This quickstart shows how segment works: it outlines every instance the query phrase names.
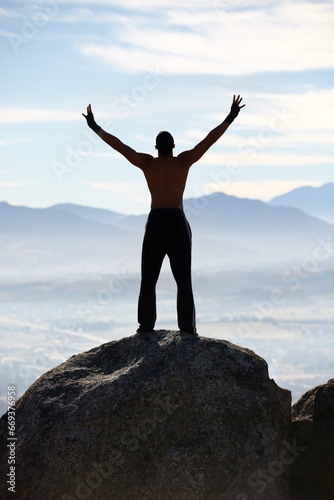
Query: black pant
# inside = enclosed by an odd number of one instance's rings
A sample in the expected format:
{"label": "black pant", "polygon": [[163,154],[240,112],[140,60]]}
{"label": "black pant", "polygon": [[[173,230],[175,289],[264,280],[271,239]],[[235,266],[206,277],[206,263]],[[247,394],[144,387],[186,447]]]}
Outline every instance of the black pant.
{"label": "black pant", "polygon": [[178,325],[180,330],[190,333],[196,332],[194,303],[191,280],[191,229],[183,211],[177,208],[159,208],[151,210],[147,221],[142,250],[142,276],[138,307],[138,321],[142,331],[153,331],[156,319],[156,294],[155,289],[164,257],[167,253],[170,260],[171,269],[177,285],[177,305]]}

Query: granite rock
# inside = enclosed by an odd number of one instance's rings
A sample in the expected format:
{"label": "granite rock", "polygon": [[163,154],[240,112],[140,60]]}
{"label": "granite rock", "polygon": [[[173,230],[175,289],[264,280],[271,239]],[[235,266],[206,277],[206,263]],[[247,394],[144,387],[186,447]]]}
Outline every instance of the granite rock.
{"label": "granite rock", "polygon": [[[16,403],[16,500],[74,500],[288,500],[290,495],[289,470],[294,451],[291,441],[291,396],[289,391],[279,388],[268,375],[267,363],[253,352],[225,341],[196,336],[175,331],[160,330],[149,334],[138,334],[105,344],[75,356],[41,376]],[[2,471],[9,467],[6,448],[7,418],[5,414],[0,421],[1,448],[0,463]],[[1,482],[0,497],[6,498],[6,485]]]}
{"label": "granite rock", "polygon": [[334,382],[333,378],[325,384],[316,387],[305,393],[292,407],[292,436],[301,452],[292,465],[291,475],[292,495],[292,500],[329,500],[334,498]]}

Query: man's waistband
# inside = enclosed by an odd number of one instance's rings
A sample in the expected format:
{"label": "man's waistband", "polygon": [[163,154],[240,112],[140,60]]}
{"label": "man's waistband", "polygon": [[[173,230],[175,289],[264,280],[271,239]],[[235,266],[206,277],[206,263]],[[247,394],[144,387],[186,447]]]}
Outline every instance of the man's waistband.
{"label": "man's waistband", "polygon": [[166,207],[162,207],[160,208],[152,208],[150,212],[150,213],[154,213],[165,212],[165,213],[170,212],[180,212],[183,214],[184,212],[182,208]]}

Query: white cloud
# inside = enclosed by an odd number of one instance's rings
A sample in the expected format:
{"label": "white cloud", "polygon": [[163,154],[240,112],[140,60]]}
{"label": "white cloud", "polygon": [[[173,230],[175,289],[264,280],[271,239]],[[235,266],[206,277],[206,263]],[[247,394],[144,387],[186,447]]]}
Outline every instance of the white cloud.
{"label": "white cloud", "polygon": [[[157,8],[157,0],[123,0],[121,6],[125,9],[150,10],[153,8]],[[120,7],[120,3],[119,0],[67,0],[66,4],[74,4],[101,5],[109,6]],[[200,8],[207,8],[207,0],[178,0],[178,4],[173,7],[176,8],[187,8],[189,9],[197,7]],[[159,9],[170,8],[171,4],[170,0],[159,0]],[[240,3],[244,4],[254,4],[253,0],[244,0]],[[237,0],[227,0],[226,3],[230,2],[236,4],[241,2]],[[222,4],[221,0],[215,0],[216,3]],[[271,1],[273,0],[266,0]]]}
{"label": "white cloud", "polygon": [[[73,111],[55,110],[45,109],[21,108],[10,108],[0,107],[0,123],[36,122],[59,121],[75,121],[77,120],[85,122],[82,113],[83,111],[86,115],[86,108],[84,105],[81,110]],[[110,107],[110,111],[93,109],[94,116],[98,116],[103,118],[99,118],[101,125],[107,127],[111,125],[111,120],[115,118],[124,117],[130,113],[131,107],[125,103],[123,95],[121,99],[115,98]],[[130,103],[132,107],[137,105],[136,99],[136,94]],[[154,73],[152,69],[149,75],[150,77]],[[154,76],[150,82],[152,84]]]}
{"label": "white cloud", "polygon": [[[240,112],[239,116],[216,145],[214,154],[210,151],[201,159],[199,163],[210,165],[225,165],[230,161],[235,161],[239,165],[288,166],[296,166],[326,164],[334,164],[333,147],[334,114],[328,111],[334,108],[334,88],[316,91],[312,90],[299,94],[275,94],[249,93],[244,100],[246,107]],[[186,131],[186,136],[197,141],[201,140],[209,131],[192,130]],[[226,116],[226,112],[210,116],[214,123],[219,124]],[[224,152],[220,154],[220,147]]]}
{"label": "white cloud", "polygon": [[89,155],[93,157],[104,158],[115,158],[119,159],[121,157],[120,154],[121,153],[114,153],[98,152],[94,152]]}
{"label": "white cloud", "polygon": [[[31,142],[31,140],[32,139],[28,138],[17,137],[15,138],[0,140],[0,147],[11,145],[14,145],[22,143]],[[1,117],[0,120],[1,122]]]}
{"label": "white cloud", "polygon": [[317,187],[321,186],[323,182],[304,181],[300,180],[286,181],[278,181],[247,182],[237,182],[215,183],[208,183],[203,186],[203,193],[223,192],[226,194],[244,198],[259,199],[263,201],[268,201],[275,197],[302,186],[310,186]]}
{"label": "white cloud", "polygon": [[208,152],[199,160],[198,164],[216,166],[234,165],[240,167],[251,165],[252,166],[263,166],[268,167],[275,166],[299,166],[327,164],[332,165],[334,164],[334,156],[299,154],[281,153],[276,151],[268,152],[263,152],[255,147],[245,147],[241,152],[237,151],[234,153],[225,154],[213,153]]}
{"label": "white cloud", "polygon": [[[247,137],[243,135],[231,132],[233,130],[228,130],[222,137],[217,144],[218,147],[225,148],[241,148],[246,149],[246,145],[255,146],[260,143],[260,144],[265,145],[265,139],[273,139],[269,142],[276,148],[291,148],[291,146],[296,147],[307,145],[311,147],[313,145],[324,145],[333,146],[333,134],[328,133],[302,132],[292,130],[270,136],[263,136],[263,140],[261,140],[261,129],[259,129],[259,137],[257,137],[256,130],[251,129]],[[191,140],[183,141],[176,141],[179,143],[186,144],[189,148],[193,147],[207,135],[209,131],[191,129],[186,131],[186,135]],[[238,132],[238,128],[237,125],[233,131]]]}
{"label": "white cloud", "polygon": [[0,7],[0,17],[10,17],[11,13],[10,15],[10,12],[5,9]]}
{"label": "white cloud", "polygon": [[22,108],[6,108],[2,107],[4,108],[0,108],[0,123],[30,122],[58,121],[65,121],[82,120],[83,118],[80,111],[76,112],[67,111],[51,110],[38,109]]}
{"label": "white cloud", "polygon": [[[118,17],[119,24],[113,31],[113,42],[84,44],[81,49],[85,55],[100,59],[104,63],[115,64],[127,71],[140,71],[147,66],[159,64],[165,74],[216,74],[239,75],[270,71],[297,71],[320,68],[334,68],[332,44],[332,28],[334,20],[334,6],[330,4],[290,3],[278,4],[270,8],[262,6],[257,9],[235,10],[225,11],[221,16],[214,7],[199,12],[190,2],[181,2],[163,15],[154,19],[150,16]],[[197,7],[203,7],[203,3],[198,2]],[[132,6],[136,7],[138,2],[133,2]]]}
{"label": "white cloud", "polygon": [[0,182],[0,188],[3,187],[21,187],[23,184],[19,182]]}
{"label": "white cloud", "polygon": [[[283,139],[279,142],[284,145],[291,146],[291,144],[295,146],[299,146],[304,144],[309,145],[333,145],[333,134],[325,133],[318,134],[316,133],[298,133],[300,132],[293,133],[293,132],[288,135],[286,134]],[[277,141],[278,143],[278,138]]]}
{"label": "white cloud", "polygon": [[146,203],[150,200],[150,196],[147,188],[145,183],[120,182],[116,183],[102,182],[93,182],[88,185],[94,188],[99,190],[112,192],[116,196],[120,195],[123,198],[125,198]]}
{"label": "white cloud", "polygon": [[19,17],[19,13],[15,12],[11,10],[9,10],[5,8],[0,7],[0,17]]}
{"label": "white cloud", "polygon": [[[171,0],[159,0],[158,8],[160,12],[166,9],[170,10],[172,5],[172,10],[190,10],[201,9],[205,11],[212,10],[216,13],[219,11],[228,11],[234,8],[238,8],[242,9],[246,8],[270,6],[282,3],[285,0],[210,0],[210,3],[206,0],[178,0],[177,4],[171,4]],[[123,0],[121,6],[124,9],[135,9],[141,11],[150,11],[157,8],[157,0]],[[71,5],[75,5],[77,4],[84,5],[117,7],[120,8],[120,4],[119,0],[66,0],[66,4]]]}
{"label": "white cloud", "polygon": [[[243,102],[247,105],[239,114],[232,127],[243,129],[252,129],[259,132],[264,129],[271,129],[274,133],[308,131],[316,131],[328,133],[328,129],[334,129],[334,113],[328,111],[334,109],[334,88],[319,90],[311,90],[298,94],[281,94],[249,93],[243,96]],[[226,115],[226,111],[222,113],[209,116],[212,120],[218,123],[222,121]]]}

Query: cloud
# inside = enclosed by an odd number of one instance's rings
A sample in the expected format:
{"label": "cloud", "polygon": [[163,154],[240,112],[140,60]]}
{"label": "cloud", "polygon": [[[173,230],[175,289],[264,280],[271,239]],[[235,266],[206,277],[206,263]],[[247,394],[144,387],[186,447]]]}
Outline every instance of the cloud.
{"label": "cloud", "polygon": [[119,159],[120,157],[120,153],[116,152],[115,153],[99,152],[100,151],[91,153],[92,158],[93,157],[104,158],[115,158]]}
{"label": "cloud", "polygon": [[[244,100],[246,106],[240,113],[238,117],[215,146],[215,153],[209,152],[201,159],[200,163],[210,165],[225,165],[229,162],[236,162],[241,166],[247,165],[280,166],[296,166],[326,164],[334,164],[333,144],[334,114],[327,111],[334,108],[334,88],[321,90],[310,90],[300,94],[277,94],[249,93]],[[209,131],[203,131],[191,129],[186,132],[186,137],[196,142],[204,138]],[[226,112],[209,116],[215,124],[220,123],[226,116]],[[220,154],[220,148],[225,151]]]}
{"label": "cloud", "polygon": [[[216,13],[228,11],[232,9],[245,9],[268,6],[279,5],[283,0],[210,0],[210,4],[205,0],[178,0],[177,4],[171,4],[170,0],[159,0],[159,12],[163,12],[167,10],[180,12],[184,10],[192,12],[197,10],[207,12],[207,11]],[[66,0],[66,5],[74,5],[78,4],[82,5],[103,6],[114,7],[132,10],[134,9],[142,12],[151,11],[157,8],[157,0],[123,0],[121,4],[120,4],[119,0]]]}
{"label": "cloud", "polygon": [[7,10],[3,8],[0,7],[0,17],[10,17],[11,13]]}
{"label": "cloud", "polygon": [[[292,130],[280,133],[273,134],[270,141],[275,150],[285,148],[305,146],[310,147],[320,145],[325,145],[332,146],[333,142],[333,134],[320,132],[303,132]],[[263,147],[265,144],[265,140],[269,141],[270,135],[261,137],[261,127],[257,130],[251,129],[246,136],[244,135],[238,134],[238,126],[236,126],[233,134],[232,130],[228,130],[214,147],[228,148],[232,148],[236,151],[241,148],[245,148],[246,145],[255,146],[260,143]],[[189,140],[177,141],[178,144],[185,144],[190,148],[194,147],[196,143],[200,141],[208,134],[209,130],[200,130],[192,129],[186,131],[186,136]],[[257,137],[257,131],[259,132],[259,137]]]}
{"label": "cloud", "polygon": [[3,187],[21,187],[23,184],[19,182],[0,182],[0,188]]}
{"label": "cloud", "polygon": [[318,90],[312,89],[303,93],[296,94],[292,93],[288,94],[266,94],[262,93],[256,94],[252,97],[262,100],[263,104],[269,103],[267,114],[275,114],[275,110],[286,112],[291,115],[291,119],[286,124],[287,128],[296,130],[305,129],[317,129],[324,130],[330,128],[334,128],[334,117],[333,113],[329,113],[329,109],[334,108],[334,88]]}
{"label": "cloud", "polygon": [[[142,11],[151,10],[152,8],[156,8],[157,4],[156,0],[123,0],[121,6],[124,9],[134,9]],[[120,4],[119,0],[66,0],[66,4],[84,4],[98,6],[96,5],[115,7],[120,8]],[[177,4],[173,8],[185,8],[189,9],[194,8],[207,8],[207,0],[179,0]],[[159,9],[163,9],[170,8],[171,4],[170,0],[159,0]],[[215,0],[221,7],[222,2],[219,0]],[[263,4],[266,1],[270,3],[273,1],[271,0],[263,0]],[[234,0],[234,3],[237,4],[239,0]],[[250,3],[254,3],[253,1]]]}
{"label": "cloud", "polygon": [[[84,119],[82,116],[82,112],[87,113],[84,105],[81,110],[73,111],[55,110],[45,109],[19,108],[0,108],[0,123],[36,122],[45,122],[49,121],[53,122],[64,121],[74,121],[81,120],[84,124]],[[101,110],[93,110],[95,116],[102,116],[105,123],[101,123],[101,125],[109,126],[111,125],[110,120],[121,117],[126,117],[131,111],[131,106],[135,107],[140,98],[135,95],[129,105],[127,104],[123,95],[120,99],[116,97],[112,102],[109,111]],[[148,85],[154,83],[154,72],[152,69],[144,80],[144,84],[146,80]],[[148,83],[148,78],[152,79]],[[142,91],[147,91],[144,87]],[[157,75],[156,79],[160,77]]]}
{"label": "cloud", "polygon": [[7,8],[0,7],[0,18],[3,17],[19,17],[19,13],[15,12],[11,10],[5,9]]}
{"label": "cloud", "polygon": [[[82,44],[81,49],[86,56],[97,58],[103,63],[116,65],[124,70],[133,72],[142,71],[145,67],[159,64],[164,74],[207,74],[242,75],[262,72],[299,71],[321,68],[334,68],[334,62],[332,48],[332,28],[334,20],[334,6],[330,4],[294,3],[277,4],[270,7],[264,6],[253,9],[238,9],[230,10],[213,6],[204,8],[203,2],[198,2],[195,6],[186,1],[165,9],[161,15],[149,16],[118,16],[118,24],[113,31],[113,42]],[[128,3],[137,9],[137,2]]]}
{"label": "cloud", "polygon": [[123,199],[125,197],[129,199],[146,203],[150,200],[150,196],[147,188],[144,183],[130,183],[125,182],[121,183],[95,182],[88,184],[94,188],[100,190],[112,192],[116,196],[120,195]]}
{"label": "cloud", "polygon": [[244,147],[241,151],[237,151],[227,154],[212,153],[208,152],[199,160],[198,164],[224,167],[228,165],[235,165],[235,167],[254,166],[276,167],[283,166],[301,166],[326,164],[333,165],[334,163],[334,156],[302,154],[282,153],[276,151],[268,152],[264,152],[254,147]]}
{"label": "cloud", "polygon": [[[328,111],[334,108],[334,88],[318,90],[312,89],[299,94],[294,93],[286,94],[276,94],[254,93],[250,92],[243,96],[243,101],[246,105],[233,124],[232,128],[238,130],[248,130],[256,134],[260,134],[266,130],[271,130],[275,136],[282,134],[287,134],[292,132],[298,136],[298,141],[307,142],[302,140],[302,134],[321,134],[325,134],[321,141],[318,136],[316,143],[324,142],[326,137],[328,140],[328,130],[334,129],[334,114]],[[226,111],[223,113],[209,115],[213,122],[218,123],[222,121],[226,115]]]}
{"label": "cloud", "polygon": [[2,107],[0,110],[0,123],[34,122],[57,121],[65,121],[82,120],[81,112],[76,112],[53,110],[38,109],[22,108],[6,108]]}
{"label": "cloud", "polygon": [[[29,138],[15,137],[15,138],[0,140],[0,147],[11,145],[14,145],[22,143],[30,142],[33,140]],[[1,117],[0,120],[1,122]]]}
{"label": "cloud", "polygon": [[310,186],[317,187],[321,186],[323,182],[304,181],[300,180],[286,181],[276,181],[246,182],[213,183],[208,183],[203,186],[203,192],[206,193],[223,192],[226,194],[244,198],[259,199],[263,201],[268,201],[275,197],[302,186]]}

